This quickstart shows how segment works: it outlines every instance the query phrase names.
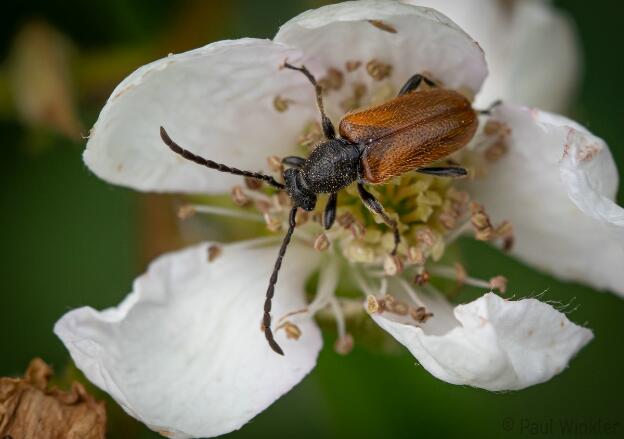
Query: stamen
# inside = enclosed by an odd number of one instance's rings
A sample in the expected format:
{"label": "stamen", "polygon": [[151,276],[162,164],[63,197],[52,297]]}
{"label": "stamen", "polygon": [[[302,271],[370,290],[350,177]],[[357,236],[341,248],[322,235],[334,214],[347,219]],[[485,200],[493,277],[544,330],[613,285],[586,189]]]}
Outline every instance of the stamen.
{"label": "stamen", "polygon": [[507,279],[502,276],[496,276],[487,281],[467,276],[465,269],[458,270],[457,265],[456,267],[452,267],[436,265],[430,268],[431,273],[437,276],[457,281],[467,285],[491,290],[496,289],[503,293],[506,291]]}
{"label": "stamen", "polygon": [[309,313],[313,315],[322,308],[326,306],[329,301],[334,297],[337,284],[338,283],[339,267],[337,260],[334,258],[324,267],[323,267],[320,272],[316,296],[315,297],[308,307]]}
{"label": "stamen", "polygon": [[178,212],[178,216],[182,219],[188,218],[188,212],[217,215],[248,220],[258,222],[264,222],[261,216],[257,214],[228,208],[208,205],[189,204],[189,205],[182,206]]}

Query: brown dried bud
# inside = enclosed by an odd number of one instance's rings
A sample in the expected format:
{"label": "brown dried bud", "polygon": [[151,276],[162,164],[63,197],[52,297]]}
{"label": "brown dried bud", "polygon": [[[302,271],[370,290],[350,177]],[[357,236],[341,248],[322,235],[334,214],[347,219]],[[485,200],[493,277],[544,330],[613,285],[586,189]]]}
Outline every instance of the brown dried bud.
{"label": "brown dried bud", "polygon": [[52,374],[52,369],[39,358],[32,360],[23,379],[13,378],[0,378],[0,437],[19,439],[25,438],[48,439],[67,438],[104,439],[106,434],[106,413],[104,403],[96,401],[92,396],[88,394],[82,384],[74,382],[70,391],[62,391],[56,388],[48,389],[48,382]]}
{"label": "brown dried bud", "polygon": [[335,352],[341,355],[348,355],[352,350],[354,345],[354,341],[352,336],[347,332],[345,335],[337,339],[334,345]]}

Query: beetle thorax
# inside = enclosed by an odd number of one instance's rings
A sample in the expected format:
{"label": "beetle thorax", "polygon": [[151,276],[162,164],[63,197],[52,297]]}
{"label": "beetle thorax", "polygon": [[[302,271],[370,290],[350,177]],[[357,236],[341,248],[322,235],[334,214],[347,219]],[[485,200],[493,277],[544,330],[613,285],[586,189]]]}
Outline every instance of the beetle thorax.
{"label": "beetle thorax", "polygon": [[331,139],[318,144],[312,152],[301,169],[301,175],[305,185],[314,193],[331,193],[336,192],[354,182],[358,177],[360,155],[360,151],[357,145],[352,144],[340,139]]}

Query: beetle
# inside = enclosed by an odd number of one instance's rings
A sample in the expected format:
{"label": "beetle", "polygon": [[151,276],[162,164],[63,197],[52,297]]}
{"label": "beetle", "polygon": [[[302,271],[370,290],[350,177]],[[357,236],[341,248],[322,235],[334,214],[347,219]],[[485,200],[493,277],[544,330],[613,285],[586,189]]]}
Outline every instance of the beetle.
{"label": "beetle", "polygon": [[[415,74],[407,80],[396,97],[382,104],[348,113],[340,120],[338,136],[331,121],[325,114],[321,86],[305,66],[297,67],[285,62],[282,67],[301,72],[314,87],[325,140],[316,145],[309,157],[287,156],[281,162],[288,167],[283,173],[283,184],[266,174],[241,170],[203,158],[183,148],[172,140],[164,128],[160,127],[161,138],[172,151],[193,162],[219,171],[261,180],[280,190],[285,190],[292,201],[287,231],[282,241],[266,293],[262,326],[269,345],[277,354],[284,355],[283,351],[274,338],[271,328],[271,309],[274,292],[282,262],[296,225],[296,213],[299,208],[308,211],[315,210],[318,194],[330,194],[322,217],[325,230],[331,228],[336,217],[338,191],[356,181],[360,198],[370,211],[380,216],[393,231],[394,247],[391,254],[396,254],[400,239],[397,221],[388,216],[380,202],[365,188],[363,184],[382,184],[397,176],[412,171],[444,177],[462,177],[468,173],[465,168],[454,166],[427,167],[465,146],[475,134],[478,124],[478,113],[488,113],[490,110],[475,111],[468,99],[456,91],[438,88],[432,80],[420,74]],[[423,82],[431,87],[426,90],[417,90]]]}

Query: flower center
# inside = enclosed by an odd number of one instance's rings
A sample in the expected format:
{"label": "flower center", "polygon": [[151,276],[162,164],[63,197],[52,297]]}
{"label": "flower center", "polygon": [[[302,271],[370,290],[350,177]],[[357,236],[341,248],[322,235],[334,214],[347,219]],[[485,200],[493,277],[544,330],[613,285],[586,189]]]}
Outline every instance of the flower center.
{"label": "flower center", "polygon": [[[441,261],[447,249],[461,235],[473,231],[475,239],[486,241],[501,240],[503,248],[509,249],[513,243],[512,228],[508,222],[493,225],[484,207],[474,201],[458,180],[437,177],[411,172],[396,178],[383,185],[367,186],[369,190],[383,206],[388,216],[397,223],[401,240],[396,254],[392,255],[394,237],[391,229],[376,215],[368,211],[361,200],[355,183],[339,192],[336,221],[330,230],[325,230],[322,223],[323,213],[328,196],[320,195],[314,212],[298,211],[294,238],[327,256],[320,269],[316,295],[305,309],[292,311],[275,319],[275,330],[283,330],[289,338],[297,339],[302,334],[295,321],[302,316],[311,316],[328,312],[336,322],[338,335],[336,351],[347,354],[354,341],[346,331],[345,319],[365,311],[361,301],[341,296],[338,286],[346,272],[355,286],[368,298],[366,309],[369,313],[388,313],[403,322],[416,325],[425,324],[433,315],[417,297],[425,290],[440,293],[431,283],[432,278],[454,279],[458,288],[465,285],[505,291],[506,279],[497,275],[486,281],[469,276],[459,261],[444,266]],[[286,229],[292,201],[285,192],[266,187],[256,180],[246,179],[244,185],[232,187],[230,207],[196,203],[182,208],[179,215],[184,218],[196,212],[229,216],[263,223],[270,233],[282,232]],[[330,69],[320,81],[326,94],[342,91],[339,106],[343,112],[383,102],[397,95],[394,87],[383,80],[392,74],[392,67],[374,60],[367,63],[346,62],[346,74],[338,69]],[[471,179],[487,174],[488,167],[505,154],[508,128],[489,120],[481,128],[470,145],[442,162],[467,167]],[[293,148],[300,150],[298,155],[307,156],[324,137],[319,122],[311,121],[304,124]],[[346,80],[345,76],[358,69],[363,70],[374,80],[369,90],[363,82]],[[278,180],[282,178],[284,168],[279,157],[268,157],[268,163]],[[277,112],[291,111],[289,98],[277,96],[273,102]],[[388,292],[388,281],[398,279],[399,291]],[[209,258],[218,257],[218,249],[213,249]]]}

